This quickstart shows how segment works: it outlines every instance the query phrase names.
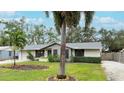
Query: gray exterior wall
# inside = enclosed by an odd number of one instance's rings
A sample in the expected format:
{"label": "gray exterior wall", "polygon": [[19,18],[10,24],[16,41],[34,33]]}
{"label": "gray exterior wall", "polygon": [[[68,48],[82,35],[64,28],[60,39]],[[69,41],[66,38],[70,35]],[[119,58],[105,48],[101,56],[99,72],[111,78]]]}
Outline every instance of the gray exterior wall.
{"label": "gray exterior wall", "polygon": [[[11,54],[12,55],[9,55],[9,51],[1,50],[0,51],[0,60],[6,60],[14,58],[13,57],[13,52],[11,51],[10,50]],[[16,53],[16,56],[18,56],[18,53]]]}

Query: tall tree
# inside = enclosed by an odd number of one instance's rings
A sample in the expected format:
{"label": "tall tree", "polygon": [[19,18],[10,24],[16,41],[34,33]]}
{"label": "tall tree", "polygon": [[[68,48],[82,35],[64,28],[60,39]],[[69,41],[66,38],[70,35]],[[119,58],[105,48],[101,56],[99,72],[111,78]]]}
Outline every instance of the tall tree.
{"label": "tall tree", "polygon": [[[60,66],[60,72],[58,76],[58,78],[59,78],[61,79],[66,77],[65,72],[65,61],[66,61],[65,57],[66,41],[66,34],[67,32],[66,31],[68,26],[68,28],[75,27],[79,24],[80,18],[80,13],[82,12],[76,11],[78,12],[72,11],[65,11],[67,12],[63,11],[54,11],[53,14],[55,26],[59,33],[61,33],[61,52],[60,61],[61,59]],[[87,32],[87,28],[88,29],[93,18],[93,16],[94,12],[92,11],[84,11],[85,19],[85,27]],[[49,15],[48,12],[46,12],[47,16]]]}
{"label": "tall tree", "polygon": [[38,44],[44,44],[45,42],[45,40],[46,30],[44,25],[35,25],[34,28],[34,32],[33,36],[34,34],[34,39],[37,45]]}
{"label": "tall tree", "polygon": [[[60,73],[56,76],[60,79],[62,79],[66,78],[65,71],[65,64],[66,58],[65,57],[66,43],[66,32],[67,26],[69,28],[73,26],[75,26],[75,27],[79,24],[80,16],[80,12],[73,12],[67,11],[69,12],[61,11],[54,11],[53,13],[55,26],[59,33],[60,31],[61,35],[61,51],[60,62],[61,60],[60,65]],[[48,15],[48,12],[47,13]]]}
{"label": "tall tree", "polygon": [[[93,19],[93,16],[95,12],[93,11],[84,11],[83,14],[84,12],[84,16],[85,20],[84,18],[85,24],[85,28],[84,26],[85,30],[84,31],[86,32],[84,33],[86,37],[90,36],[89,35],[90,27],[90,25]],[[89,39],[87,38],[85,40],[87,42],[89,42]]]}
{"label": "tall tree", "polygon": [[10,39],[11,45],[12,43],[12,47],[14,54],[14,68],[16,64],[15,59],[15,51],[17,50],[21,50],[26,44],[26,40],[25,33],[23,32],[18,28],[14,29],[16,30],[10,31],[6,31],[6,33]]}
{"label": "tall tree", "polygon": [[9,46],[10,45],[9,38],[8,38],[3,30],[1,30],[0,33],[0,46]]}
{"label": "tall tree", "polygon": [[116,34],[115,42],[118,47],[118,49],[123,49],[124,47],[124,30],[122,29],[123,30],[116,31],[115,36]]}
{"label": "tall tree", "polygon": [[82,30],[83,32],[82,31],[83,35],[83,42],[91,42],[96,41],[96,37],[95,39],[96,33],[96,29],[93,27],[89,28],[88,28],[87,32],[85,29]]}
{"label": "tall tree", "polygon": [[83,42],[83,29],[79,26],[77,27],[73,27],[68,30],[66,38],[67,43],[74,43],[79,42]]}
{"label": "tall tree", "polygon": [[101,36],[100,39],[101,43],[102,41],[103,46],[103,50],[106,50],[107,49],[111,51],[114,44],[115,37],[115,33],[114,32],[116,31],[107,30],[103,28],[102,29],[101,28],[99,32]]}
{"label": "tall tree", "polygon": [[32,24],[26,24],[26,28],[25,32],[27,36],[27,40],[28,42],[27,43],[28,45],[33,44],[37,44],[35,43],[34,30],[34,25]]}
{"label": "tall tree", "polygon": [[85,31],[85,29],[78,26],[79,27],[69,29],[68,33],[67,34],[67,42],[73,43],[80,42],[91,42],[96,41],[96,29],[92,27],[89,29],[87,33],[88,33],[86,36]]}
{"label": "tall tree", "polygon": [[59,36],[56,30],[52,28],[47,28],[42,24],[35,25],[31,24],[28,24],[26,28],[27,28],[26,31],[27,38],[28,42],[28,44],[41,44],[53,42],[58,42],[59,40],[58,36]]}
{"label": "tall tree", "polygon": [[60,41],[59,36],[60,36],[55,29],[51,28],[49,28],[46,33],[46,35],[47,39],[46,37],[46,43],[48,43],[59,42]]}
{"label": "tall tree", "polygon": [[9,41],[12,47],[14,54],[14,58],[13,56],[14,60],[14,68],[16,64],[15,59],[15,51],[18,50],[22,49],[26,44],[26,36],[24,32],[22,30],[20,23],[16,21],[11,21],[7,22],[9,21],[2,21],[4,20],[0,21],[1,23],[5,24],[5,32],[9,39]]}

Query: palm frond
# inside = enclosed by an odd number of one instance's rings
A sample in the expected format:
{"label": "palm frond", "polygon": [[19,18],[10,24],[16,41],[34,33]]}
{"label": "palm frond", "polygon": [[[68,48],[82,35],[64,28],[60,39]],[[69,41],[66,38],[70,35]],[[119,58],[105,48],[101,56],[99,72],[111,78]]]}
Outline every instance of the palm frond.
{"label": "palm frond", "polygon": [[85,23],[85,30],[86,30],[90,27],[91,21],[92,23],[94,13],[96,12],[92,11],[84,11]]}

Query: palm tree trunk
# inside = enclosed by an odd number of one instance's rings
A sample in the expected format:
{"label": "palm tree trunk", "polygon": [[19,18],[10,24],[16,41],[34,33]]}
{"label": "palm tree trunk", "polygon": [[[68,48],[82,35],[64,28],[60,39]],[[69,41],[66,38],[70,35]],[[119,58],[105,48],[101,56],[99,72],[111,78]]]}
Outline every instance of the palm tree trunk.
{"label": "palm tree trunk", "polygon": [[59,79],[63,79],[66,78],[65,71],[65,64],[66,58],[65,54],[66,48],[66,25],[64,21],[61,28],[61,50],[60,63],[60,72],[58,76]]}
{"label": "palm tree trunk", "polygon": [[14,52],[14,58],[13,56],[14,60],[14,68],[16,64],[15,59],[15,49]]}

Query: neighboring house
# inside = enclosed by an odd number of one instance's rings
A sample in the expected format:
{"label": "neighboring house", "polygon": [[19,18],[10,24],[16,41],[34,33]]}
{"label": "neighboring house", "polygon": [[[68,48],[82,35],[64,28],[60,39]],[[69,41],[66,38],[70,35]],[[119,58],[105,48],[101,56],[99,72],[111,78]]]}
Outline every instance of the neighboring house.
{"label": "neighboring house", "polygon": [[[13,57],[13,52],[11,47],[9,46],[0,46],[0,62],[2,60],[6,60],[14,58]],[[16,55],[17,56],[18,56],[17,52]]]}
{"label": "neighboring house", "polygon": [[[69,60],[70,60],[71,56],[77,56],[92,57],[101,57],[102,46],[100,42],[88,42],[86,43],[66,43],[66,59]],[[39,57],[48,57],[48,55],[60,55],[60,53],[61,45],[58,43],[53,43],[51,44],[45,44],[35,45],[31,45],[25,46],[23,50],[19,53],[19,59],[22,60],[29,60],[27,59],[28,53],[26,52],[30,51],[34,57],[38,58]]]}

